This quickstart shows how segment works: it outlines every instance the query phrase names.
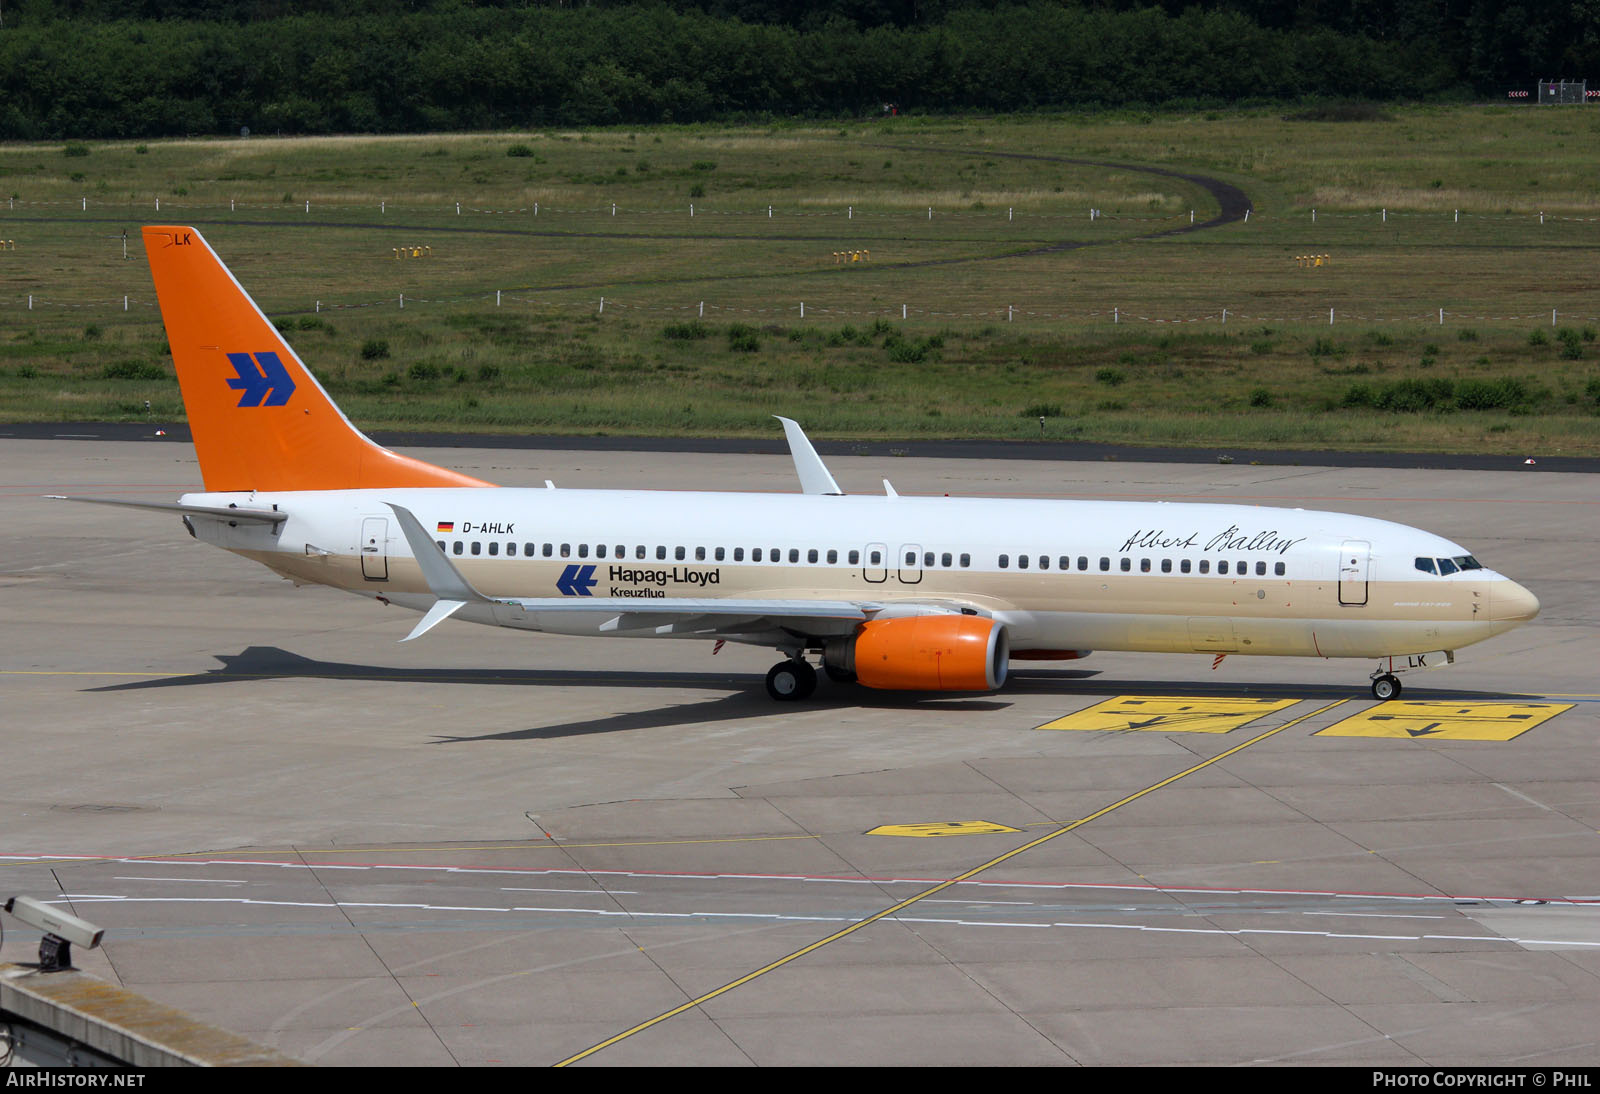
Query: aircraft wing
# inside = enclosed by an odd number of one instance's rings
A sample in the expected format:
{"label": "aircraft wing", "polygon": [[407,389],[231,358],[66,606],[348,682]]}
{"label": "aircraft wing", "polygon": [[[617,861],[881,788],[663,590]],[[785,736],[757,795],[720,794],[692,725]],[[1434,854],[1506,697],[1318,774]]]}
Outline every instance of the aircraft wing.
{"label": "aircraft wing", "polygon": [[888,611],[896,615],[980,613],[980,608],[954,601],[934,600],[887,604],[878,601],[712,598],[643,598],[572,596],[532,598],[488,597],[473,587],[441,552],[413,513],[401,505],[389,503],[437,601],[403,642],[415,639],[466,605],[475,604],[518,609],[530,614],[574,617],[593,622],[601,633],[652,632],[659,635],[686,634],[734,637],[780,630],[808,636],[845,635],[859,624]]}
{"label": "aircraft wing", "polygon": [[844,601],[686,598],[625,598],[561,597],[557,598],[509,598],[504,601],[532,614],[556,614],[597,620],[600,633],[652,632],[658,634],[702,634],[713,636],[780,630],[795,631],[810,635],[848,633],[882,606]]}

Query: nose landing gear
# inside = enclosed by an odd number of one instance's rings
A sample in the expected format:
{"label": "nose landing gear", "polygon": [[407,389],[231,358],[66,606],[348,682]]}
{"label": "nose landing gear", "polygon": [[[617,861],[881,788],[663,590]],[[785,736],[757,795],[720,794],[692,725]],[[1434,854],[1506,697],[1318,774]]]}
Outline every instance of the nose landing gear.
{"label": "nose landing gear", "polygon": [[1371,691],[1374,699],[1381,701],[1387,701],[1398,697],[1403,691],[1402,685],[1398,678],[1391,674],[1385,673],[1372,678]]}

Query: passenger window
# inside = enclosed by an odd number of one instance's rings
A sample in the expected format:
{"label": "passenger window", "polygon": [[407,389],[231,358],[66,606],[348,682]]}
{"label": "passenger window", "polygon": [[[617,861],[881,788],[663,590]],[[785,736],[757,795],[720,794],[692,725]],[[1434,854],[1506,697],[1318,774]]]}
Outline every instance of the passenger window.
{"label": "passenger window", "polygon": [[499,543],[496,541],[491,541],[488,545],[488,554],[491,556],[498,556],[499,552]]}
{"label": "passenger window", "polygon": [[1187,574],[1191,572],[1191,560],[1187,559],[1182,559],[1179,564],[1180,572]]}
{"label": "passenger window", "polygon": [[542,555],[547,558],[552,557],[553,549],[553,544],[549,543],[544,543],[542,546]]}
{"label": "passenger window", "polygon": [[998,566],[1003,569],[1009,567],[1009,554],[1000,554],[998,558]]}
{"label": "passenger window", "polygon": [[697,546],[695,550],[695,559],[698,561],[704,561],[706,557],[706,549],[702,546]]}
{"label": "passenger window", "polygon": [[836,564],[838,560],[838,553],[836,549],[829,549],[827,552],[826,559],[827,563],[831,565]]}
{"label": "passenger window", "polygon": [[1128,557],[1122,557],[1119,564],[1121,572],[1131,572],[1131,559]]}
{"label": "passenger window", "polygon": [[635,552],[636,559],[643,560],[647,558],[647,550],[646,546],[641,544],[642,545],[636,545]]}
{"label": "passenger window", "polygon": [[1280,561],[1275,564],[1274,570],[1275,576],[1283,576],[1286,571],[1286,564]]}
{"label": "passenger window", "polygon": [[509,556],[515,556],[517,553],[517,544],[514,542],[508,542],[506,545],[506,554]]}
{"label": "passenger window", "polygon": [[763,549],[759,548],[753,548],[751,557],[753,562],[761,562],[763,559]]}
{"label": "passenger window", "polygon": [[463,541],[453,541],[453,554],[460,556],[463,552]]}
{"label": "passenger window", "polygon": [[1453,574],[1457,572],[1458,568],[1451,559],[1442,558],[1437,560],[1439,567],[1439,572],[1441,576]]}
{"label": "passenger window", "polygon": [[1415,559],[1415,568],[1420,571],[1430,574],[1437,574],[1435,562],[1432,558],[1419,557]]}
{"label": "passenger window", "polygon": [[1140,571],[1144,573],[1149,573],[1151,570],[1151,561],[1147,558],[1142,558],[1140,561]]}
{"label": "passenger window", "polygon": [[1266,573],[1266,563],[1263,561],[1257,561],[1255,572],[1257,576],[1264,576]]}
{"label": "passenger window", "polygon": [[1078,561],[1078,570],[1087,572],[1089,568],[1089,562],[1087,556],[1079,556]]}
{"label": "passenger window", "polygon": [[569,544],[564,543],[560,545],[559,552],[560,557],[565,558],[570,557],[571,553],[571,548]]}
{"label": "passenger window", "polygon": [[744,560],[745,549],[741,547],[736,547],[733,551],[733,560],[736,562],[740,562]]}
{"label": "passenger window", "polygon": [[725,556],[725,548],[718,546],[720,547],[715,548],[714,556],[715,560],[719,562],[724,560]]}
{"label": "passenger window", "polygon": [[934,564],[934,559],[935,557],[933,552],[925,552],[923,563],[925,567],[932,567]]}
{"label": "passenger window", "polygon": [[816,563],[819,559],[819,553],[817,549],[808,549],[807,560],[810,563]]}
{"label": "passenger window", "polygon": [[944,568],[951,568],[953,561],[952,553],[946,552],[941,554],[941,560],[940,565]]}
{"label": "passenger window", "polygon": [[585,543],[583,544],[579,544],[577,553],[579,558],[587,558],[589,551],[589,545]]}
{"label": "passenger window", "polygon": [[1041,555],[1038,560],[1040,570],[1049,570],[1049,557]]}
{"label": "passenger window", "polygon": [[605,544],[600,544],[596,546],[596,557],[603,559],[607,557],[607,548]]}
{"label": "passenger window", "polygon": [[788,559],[790,563],[797,563],[799,560],[799,549],[790,548],[788,555]]}
{"label": "passenger window", "polygon": [[1017,561],[1019,569],[1028,569],[1029,557],[1024,554],[1019,556]]}
{"label": "passenger window", "polygon": [[686,550],[682,545],[675,547],[674,554],[674,559],[678,561],[684,560],[686,556]]}
{"label": "passenger window", "polygon": [[916,557],[914,552],[907,551],[905,555],[904,562],[907,567],[912,567],[915,565]]}
{"label": "passenger window", "polygon": [[959,559],[959,563],[962,568],[970,567],[971,563],[971,558],[969,553],[962,553]]}
{"label": "passenger window", "polygon": [[482,546],[481,542],[477,541],[472,541],[470,549],[470,553],[475,556],[480,555]]}
{"label": "passenger window", "polygon": [[1217,572],[1220,574],[1225,575],[1229,573],[1229,563],[1225,559],[1218,562]]}
{"label": "passenger window", "polygon": [[881,552],[877,550],[870,551],[870,565],[877,566],[881,564]]}
{"label": "passenger window", "polygon": [[667,548],[663,545],[657,545],[655,551],[655,556],[657,560],[665,560],[667,556]]}
{"label": "passenger window", "polygon": [[436,541],[436,545],[442,554],[446,552],[446,546],[445,541]]}
{"label": "passenger window", "polygon": [[1071,566],[1071,561],[1070,556],[1060,556],[1058,559],[1058,569],[1065,571],[1070,570]]}
{"label": "passenger window", "polygon": [[1198,569],[1200,574],[1206,574],[1210,572],[1210,561],[1206,559],[1199,560]]}
{"label": "passenger window", "polygon": [[852,549],[848,552],[847,559],[848,564],[853,566],[859,563],[860,556],[857,550]]}
{"label": "passenger window", "polygon": [[1161,560],[1161,572],[1166,573],[1172,572],[1172,561],[1165,558]]}
{"label": "passenger window", "polygon": [[1099,567],[1100,571],[1105,572],[1110,570],[1110,561],[1108,557],[1102,556],[1099,561]]}
{"label": "passenger window", "polygon": [[536,554],[536,549],[537,545],[533,543],[524,543],[523,548],[524,555],[528,557],[534,557]]}

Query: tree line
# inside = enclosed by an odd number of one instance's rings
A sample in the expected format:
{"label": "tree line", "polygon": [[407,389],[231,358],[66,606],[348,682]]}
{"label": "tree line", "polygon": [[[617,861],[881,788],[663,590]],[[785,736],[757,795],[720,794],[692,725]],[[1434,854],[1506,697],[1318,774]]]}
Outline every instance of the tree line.
{"label": "tree line", "polygon": [[[29,0],[8,6],[0,32],[0,139],[124,138],[237,132],[242,125],[261,133],[383,132],[720,120],[767,116],[844,116],[878,113],[886,102],[912,112],[1005,111],[1175,103],[1199,105],[1326,98],[1392,99],[1497,92],[1512,68],[1518,88],[1547,72],[1491,34],[1499,53],[1474,52],[1483,27],[1445,16],[1499,7],[1457,0],[1341,4],[1336,26],[1294,16],[1301,7],[1255,0],[1199,6],[926,3],[856,0],[810,6],[725,2],[570,7],[360,0],[338,4],[167,2],[159,19],[139,0]],[[1566,28],[1562,50],[1590,50],[1594,28]],[[1518,24],[1526,54],[1528,34],[1551,36],[1550,26],[1524,18]]]}

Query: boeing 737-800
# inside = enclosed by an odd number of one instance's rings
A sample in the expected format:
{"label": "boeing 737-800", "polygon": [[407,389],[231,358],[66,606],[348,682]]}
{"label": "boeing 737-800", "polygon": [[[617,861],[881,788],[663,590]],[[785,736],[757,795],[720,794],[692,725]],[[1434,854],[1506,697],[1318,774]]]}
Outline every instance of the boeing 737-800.
{"label": "boeing 737-800", "polygon": [[450,617],[509,628],[574,635],[716,639],[773,647],[785,656],[766,676],[769,695],[785,701],[811,694],[819,664],[830,677],[880,689],[982,691],[1002,686],[1010,660],[1073,659],[1093,650],[1359,658],[1377,661],[1370,688],[1378,700],[1397,696],[1404,667],[1454,660],[1454,651],[1530,621],[1540,606],[1523,586],[1483,566],[1462,545],[1398,523],[1337,513],[1236,505],[925,497],[844,495],[796,423],[783,419],[802,487],[797,495],[500,487],[381,448],[352,425],[195,229],[160,225],[142,231],[205,486],[172,504],[80,499],[179,512],[192,536],[261,563],[295,582],[326,585],[423,612],[408,641]]}

